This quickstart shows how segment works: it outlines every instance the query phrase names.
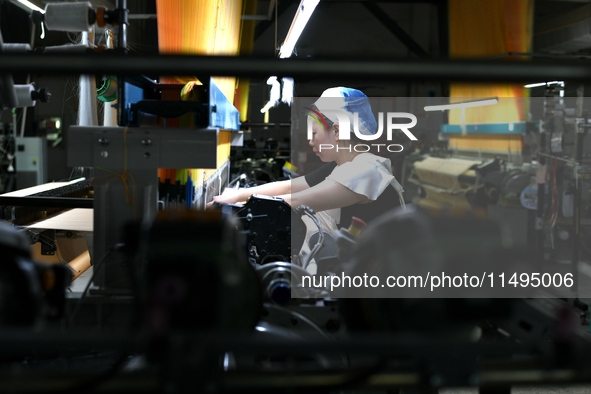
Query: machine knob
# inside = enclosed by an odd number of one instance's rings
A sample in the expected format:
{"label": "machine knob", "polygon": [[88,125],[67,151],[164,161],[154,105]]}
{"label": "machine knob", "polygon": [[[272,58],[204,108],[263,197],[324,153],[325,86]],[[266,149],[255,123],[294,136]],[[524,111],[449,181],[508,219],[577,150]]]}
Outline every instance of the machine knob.
{"label": "machine knob", "polygon": [[51,94],[47,88],[41,88],[38,90],[34,91],[31,93],[31,97],[33,100],[37,100],[43,102],[48,102],[51,96]]}
{"label": "machine knob", "polygon": [[274,280],[269,286],[268,291],[270,299],[275,303],[279,305],[284,305],[288,303],[291,299],[291,286],[289,282],[285,280]]}

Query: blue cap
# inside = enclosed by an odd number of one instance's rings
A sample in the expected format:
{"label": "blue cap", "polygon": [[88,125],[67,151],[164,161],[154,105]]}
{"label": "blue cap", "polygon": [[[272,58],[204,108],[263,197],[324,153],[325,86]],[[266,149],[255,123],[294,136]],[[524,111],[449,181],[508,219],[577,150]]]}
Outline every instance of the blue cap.
{"label": "blue cap", "polygon": [[[331,110],[338,109],[343,110],[350,114],[357,113],[359,117],[360,129],[361,134],[375,134],[377,131],[377,123],[368,98],[362,91],[356,89],[344,87],[335,87],[325,90],[315,104],[318,109],[324,114],[323,109]],[[331,121],[336,122],[336,118],[331,118],[330,111],[326,111],[326,115]]]}

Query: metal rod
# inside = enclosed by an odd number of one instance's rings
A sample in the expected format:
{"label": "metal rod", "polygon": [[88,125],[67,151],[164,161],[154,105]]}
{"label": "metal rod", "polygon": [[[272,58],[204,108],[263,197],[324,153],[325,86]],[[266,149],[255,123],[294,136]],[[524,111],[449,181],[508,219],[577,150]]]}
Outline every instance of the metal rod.
{"label": "metal rod", "polygon": [[129,54],[125,56],[114,53],[90,54],[81,55],[67,54],[10,53],[1,55],[0,73],[17,71],[50,74],[109,74],[132,75],[144,74],[149,75],[194,75],[245,76],[266,78],[270,75],[297,77],[309,77],[330,79],[341,78],[364,80],[384,80],[405,81],[411,79],[443,81],[475,81],[479,82],[512,81],[526,82],[555,79],[591,82],[591,67],[584,63],[556,63],[510,62],[471,60],[419,60],[397,59],[358,60],[349,58],[311,59],[280,59],[276,58],[182,55],[159,54],[155,55],[141,55]]}
{"label": "metal rod", "polygon": [[291,123],[273,123],[253,122],[245,122],[240,124],[242,125],[240,126],[247,127],[267,127],[271,128],[284,127],[291,127]]}
{"label": "metal rod", "polygon": [[541,152],[538,152],[539,155],[551,158],[568,163],[576,165],[580,164],[579,163],[573,160],[571,160],[563,158],[549,154]]}
{"label": "metal rod", "polygon": [[157,15],[155,14],[129,14],[128,17],[128,19],[157,19]]}
{"label": "metal rod", "polygon": [[[51,374],[27,371],[16,374],[5,373],[1,375],[0,391],[4,392],[19,393],[44,392],[78,392],[77,387],[83,382],[101,382],[92,387],[92,392],[105,393],[125,392],[130,393],[163,393],[163,387],[172,386],[174,382],[183,382],[178,375],[174,380],[145,369],[138,372],[121,371],[117,374],[83,373],[68,372],[60,374]],[[282,371],[236,371],[220,372],[219,376],[206,376],[202,373],[196,376],[183,386],[184,391],[202,392],[202,383],[211,382],[221,385],[220,392],[269,391],[283,391],[287,388],[291,391],[313,390],[313,392],[326,392],[337,391],[352,380],[351,371],[316,371],[297,370],[288,372]],[[487,370],[480,374],[480,393],[507,393],[511,391],[500,391],[504,386],[521,385],[530,385],[535,386],[555,384],[589,383],[586,374],[587,370],[579,371],[572,368],[522,368],[510,364],[506,367]],[[423,392],[433,392],[433,388],[424,378],[425,371],[418,369],[414,371],[397,371],[377,373],[368,373],[366,377],[354,385],[359,389],[386,391],[387,388],[412,388],[428,390]],[[188,367],[180,371],[189,372]]]}
{"label": "metal rod", "polygon": [[414,54],[419,57],[428,58],[429,56],[428,52],[423,49],[406,31],[400,27],[398,23],[387,15],[380,6],[372,2],[364,2],[363,4],[368,11],[377,19],[382,23],[384,27],[390,31],[394,36]]}
{"label": "metal rod", "polygon": [[[127,17],[128,12],[127,7],[127,0],[116,0],[116,6],[118,27],[117,40],[117,46],[116,51],[122,55],[127,55],[127,26],[128,22]],[[128,124],[126,109],[126,101],[125,79],[123,75],[119,74],[117,77],[118,81],[117,86],[117,121],[118,125],[123,127]]]}
{"label": "metal rod", "polygon": [[116,5],[118,29],[117,39],[118,44],[117,47],[120,52],[127,53],[127,31],[128,19],[127,0],[116,0]]}
{"label": "metal rod", "polygon": [[52,197],[30,196],[16,197],[0,196],[0,206],[22,206],[50,208],[93,208],[93,199],[89,198]]}
{"label": "metal rod", "polygon": [[[546,208],[545,204],[546,190],[546,182],[544,179],[542,183],[538,183],[537,198],[536,221],[535,226],[537,241],[536,257],[537,269],[542,269],[545,258],[545,226],[544,221]],[[546,149],[546,143],[547,139],[546,132],[540,132],[540,149],[542,150]],[[538,161],[541,168],[543,168],[546,164],[546,157],[542,155],[539,156]]]}
{"label": "metal rod", "polygon": [[[582,178],[578,172],[574,170],[575,186],[573,208],[573,218],[574,234],[572,242],[572,262],[571,271],[573,275],[573,286],[575,290],[575,295],[577,299],[579,292],[578,286],[579,272],[580,244],[581,239],[580,230],[580,225],[582,201]],[[587,129],[578,124],[577,127],[575,139],[575,161],[582,162],[583,158],[583,144]]]}

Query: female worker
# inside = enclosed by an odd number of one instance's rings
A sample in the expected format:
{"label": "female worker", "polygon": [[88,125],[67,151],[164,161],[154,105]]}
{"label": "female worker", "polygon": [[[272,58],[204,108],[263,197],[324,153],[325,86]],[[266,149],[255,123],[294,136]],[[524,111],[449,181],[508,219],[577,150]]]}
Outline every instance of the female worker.
{"label": "female worker", "polygon": [[[352,148],[355,144],[367,142],[358,139],[353,131],[353,124],[362,135],[374,135],[377,130],[377,124],[368,99],[364,93],[353,88],[338,87],[327,89],[308,111],[308,127],[311,127],[312,135],[309,144],[316,155],[326,164],[305,176],[290,180],[270,183],[255,187],[226,192],[220,196],[214,197],[213,201],[221,203],[234,203],[247,200],[253,194],[281,197],[294,208],[303,205],[307,205],[317,212],[326,211],[339,227],[348,227],[353,216],[368,222],[390,209],[403,203],[401,186],[391,173],[390,160],[367,152],[362,153]],[[349,116],[350,140],[342,140],[338,114]]]}

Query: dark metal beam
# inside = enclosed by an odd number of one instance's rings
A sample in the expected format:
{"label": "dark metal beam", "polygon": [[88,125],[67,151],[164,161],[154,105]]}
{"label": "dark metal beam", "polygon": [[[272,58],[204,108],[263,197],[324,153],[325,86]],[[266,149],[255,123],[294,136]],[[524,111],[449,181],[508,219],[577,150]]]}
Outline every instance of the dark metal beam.
{"label": "dark metal beam", "polygon": [[[260,21],[255,28],[254,41],[256,41],[261,35],[265,33],[267,29],[271,27],[275,22],[274,18],[269,20]],[[296,2],[292,0],[282,0],[277,2],[276,6],[277,8],[277,18],[280,18],[283,14],[291,5]]]}
{"label": "dark metal beam", "polygon": [[[440,1],[436,3],[437,11],[437,26],[439,38],[439,56],[441,59],[445,59],[449,57],[449,24],[448,1]],[[445,97],[449,95],[449,84],[447,81],[443,81],[440,85],[441,85],[441,95]]]}
{"label": "dark metal beam", "polygon": [[448,5],[447,1],[441,1],[436,3],[437,9],[437,18],[439,37],[439,49],[440,57],[445,58],[449,57],[449,24]]}
{"label": "dark metal beam", "polygon": [[16,70],[29,73],[54,74],[76,74],[87,73],[91,74],[154,75],[191,75],[244,76],[266,78],[270,75],[297,77],[307,77],[331,79],[390,81],[426,80],[433,81],[514,82],[535,82],[553,80],[582,81],[591,82],[591,68],[587,62],[555,62],[551,63],[525,62],[511,62],[484,60],[459,60],[355,59],[350,57],[344,58],[316,59],[289,59],[244,57],[181,55],[123,55],[107,53],[86,55],[21,53],[22,54],[3,54],[0,63],[0,73],[12,72]]}
{"label": "dark metal beam", "polygon": [[93,198],[56,197],[28,196],[18,197],[0,196],[0,206],[23,206],[32,207],[55,208],[93,208]]}
{"label": "dark metal beam", "polygon": [[391,33],[413,53],[417,56],[424,58],[429,57],[429,54],[409,35],[398,25],[398,23],[391,18],[376,4],[372,2],[364,2],[363,4],[365,8],[387,28]]}

